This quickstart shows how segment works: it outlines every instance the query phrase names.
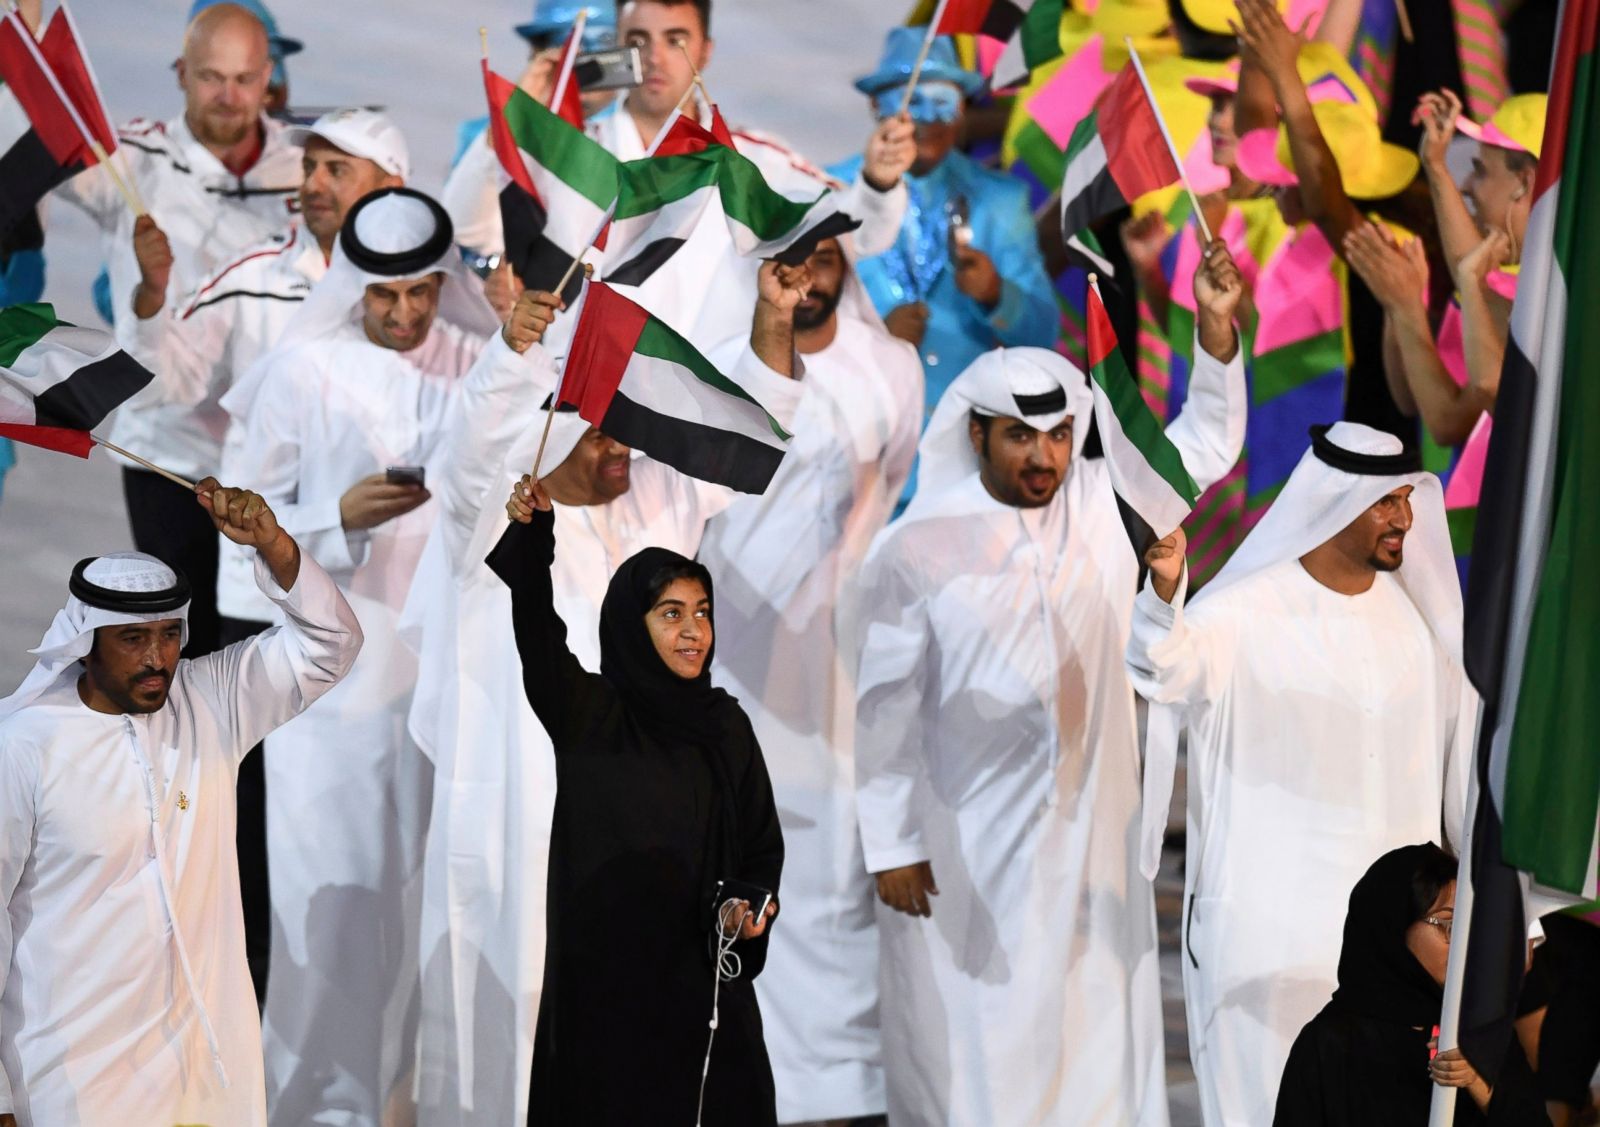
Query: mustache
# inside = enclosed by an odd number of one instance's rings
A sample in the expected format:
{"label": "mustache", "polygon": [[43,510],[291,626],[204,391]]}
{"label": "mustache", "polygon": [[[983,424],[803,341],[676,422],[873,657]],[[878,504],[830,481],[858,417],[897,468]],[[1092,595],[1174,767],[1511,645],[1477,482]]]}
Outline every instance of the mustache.
{"label": "mustache", "polygon": [[172,673],[162,668],[146,668],[139,671],[130,678],[130,683],[141,681],[153,677],[159,677],[164,684],[170,684]]}

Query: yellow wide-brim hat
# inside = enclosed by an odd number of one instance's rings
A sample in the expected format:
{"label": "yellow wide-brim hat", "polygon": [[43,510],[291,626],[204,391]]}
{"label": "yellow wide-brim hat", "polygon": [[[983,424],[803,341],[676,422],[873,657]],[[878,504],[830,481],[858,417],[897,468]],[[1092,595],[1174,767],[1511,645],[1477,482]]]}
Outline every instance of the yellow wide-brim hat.
{"label": "yellow wide-brim hat", "polygon": [[[1221,35],[1233,35],[1230,21],[1237,25],[1242,25],[1235,0],[1181,0],[1183,10],[1190,20],[1206,31]],[[1276,5],[1281,15],[1288,10],[1288,0],[1278,0]]]}
{"label": "yellow wide-brim hat", "polygon": [[1093,28],[1112,42],[1120,46],[1124,37],[1140,38],[1157,35],[1169,26],[1171,19],[1165,0],[1100,0],[1091,17]]}
{"label": "yellow wide-brim hat", "polygon": [[1458,120],[1457,127],[1464,134],[1485,144],[1530,154],[1538,159],[1541,153],[1547,110],[1547,94],[1533,93],[1513,96],[1505,101],[1486,122],[1480,125],[1463,117]]}
{"label": "yellow wide-brim hat", "polygon": [[[1320,130],[1334,156],[1346,194],[1357,200],[1378,200],[1399,194],[1415,178],[1421,166],[1415,153],[1382,140],[1377,123],[1359,105],[1329,101],[1312,106]],[[1236,155],[1239,170],[1253,180],[1275,186],[1297,185],[1286,126],[1275,130],[1257,130],[1240,138]]]}

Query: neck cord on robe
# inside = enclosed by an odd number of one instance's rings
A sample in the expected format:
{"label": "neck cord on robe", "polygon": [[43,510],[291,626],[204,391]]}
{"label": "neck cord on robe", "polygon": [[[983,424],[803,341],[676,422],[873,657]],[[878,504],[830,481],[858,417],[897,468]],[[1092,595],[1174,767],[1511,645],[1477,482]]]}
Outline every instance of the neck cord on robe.
{"label": "neck cord on robe", "polygon": [[194,1007],[209,1049],[217,1076],[223,1088],[231,1087],[215,1030],[196,982],[177,916],[171,887],[166,870],[166,850],[160,826],[154,770],[138,737],[132,718],[124,714],[124,726],[138,756],[139,764],[145,776],[151,838],[154,848],[159,888],[171,927],[172,941],[191,1002]]}

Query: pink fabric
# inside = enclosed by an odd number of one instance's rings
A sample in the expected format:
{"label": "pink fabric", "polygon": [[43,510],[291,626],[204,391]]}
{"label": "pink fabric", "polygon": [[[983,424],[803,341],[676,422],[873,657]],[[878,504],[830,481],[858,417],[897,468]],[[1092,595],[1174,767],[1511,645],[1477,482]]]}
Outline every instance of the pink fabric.
{"label": "pink fabric", "polygon": [[1210,130],[1206,128],[1202,130],[1184,159],[1184,168],[1194,192],[1201,196],[1226,190],[1231,183],[1231,175],[1228,169],[1214,162]]}
{"label": "pink fabric", "polygon": [[1278,132],[1276,128],[1251,130],[1239,137],[1236,148],[1236,163],[1241,173],[1253,180],[1273,187],[1288,187],[1297,185],[1298,181],[1293,171],[1280,162],[1277,155]]}
{"label": "pink fabric", "polygon": [[1283,242],[1263,267],[1256,296],[1260,317],[1255,352],[1258,356],[1343,327],[1343,288],[1335,267],[1336,259],[1331,247],[1317,227],[1307,224]]}
{"label": "pink fabric", "polygon": [[1444,495],[1446,509],[1471,508],[1478,504],[1492,427],[1492,417],[1486,412],[1481,415],[1463,446],[1461,455],[1450,476]]}
{"label": "pink fabric", "polygon": [[[1168,299],[1192,314],[1198,311],[1193,296],[1193,280],[1201,261],[1201,249],[1198,225],[1191,220],[1177,235],[1179,244]],[[1218,235],[1223,240],[1241,273],[1248,291],[1253,291],[1260,268],[1249,252],[1246,223],[1242,212],[1230,206]]]}
{"label": "pink fabric", "polygon": [[1104,46],[1101,37],[1097,35],[1091,37],[1067,63],[1028,100],[1025,111],[1060,149],[1065,150],[1074,129],[1092,109],[1096,99],[1116,75],[1105,69],[1103,60]]}
{"label": "pink fabric", "polygon": [[981,35],[975,37],[977,59],[980,72],[985,76],[992,76],[999,59],[1003,53],[1006,46],[1004,42]]}

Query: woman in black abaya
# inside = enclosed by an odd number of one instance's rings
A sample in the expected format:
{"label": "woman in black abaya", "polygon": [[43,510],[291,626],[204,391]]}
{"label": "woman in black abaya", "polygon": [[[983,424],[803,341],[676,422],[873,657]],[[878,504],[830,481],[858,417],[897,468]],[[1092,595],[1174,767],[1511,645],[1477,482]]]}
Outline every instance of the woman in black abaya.
{"label": "woman in black abaya", "polygon": [[752,980],[764,966],[767,927],[774,914],[784,847],[766,769],[751,726],[735,699],[710,684],[709,665],[713,646],[712,581],[704,567],[665,549],[647,549],[628,559],[611,579],[600,619],[601,673],[586,672],[566,646],[566,630],[553,605],[554,520],[544,490],[526,478],[514,489],[507,511],[515,519],[486,562],[511,590],[513,622],[527,698],[555,745],[558,784],[549,856],[546,961],[535,1039],[529,1123],[693,1127],[711,1022],[720,880],[737,880],[775,894],[767,913],[739,912],[728,938],[740,964],[738,976],[722,983],[701,1121],[707,1127],[762,1127],[776,1123],[773,1084]]}
{"label": "woman in black abaya", "polygon": [[1338,970],[1338,987],[1329,1003],[1298,1035],[1286,1064],[1276,1106],[1275,1127],[1426,1127],[1434,1084],[1458,1087],[1455,1124],[1527,1127],[1548,1123],[1528,1063],[1514,1037],[1493,1090],[1457,1049],[1430,1060],[1430,1047],[1441,1012],[1443,983],[1453,925],[1457,861],[1434,844],[1401,847],[1376,860],[1355,887],[1350,898]]}

